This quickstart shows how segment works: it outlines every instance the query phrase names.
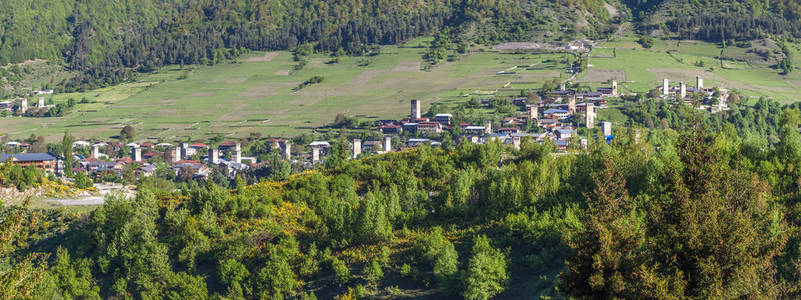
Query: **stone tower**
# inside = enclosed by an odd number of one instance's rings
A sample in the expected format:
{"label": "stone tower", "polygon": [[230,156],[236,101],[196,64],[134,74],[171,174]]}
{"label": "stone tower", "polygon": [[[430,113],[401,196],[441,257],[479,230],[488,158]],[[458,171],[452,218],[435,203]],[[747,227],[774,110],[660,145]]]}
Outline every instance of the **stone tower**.
{"label": "stone tower", "polygon": [[573,95],[572,95],[568,97],[568,113],[570,114],[574,114],[576,111],[576,97]]}
{"label": "stone tower", "polygon": [[421,105],[420,100],[414,99],[416,100],[411,100],[411,109],[410,118],[414,119],[418,119],[421,118]]}
{"label": "stone tower", "polygon": [[241,163],[241,145],[240,143],[236,143],[231,157],[232,157],[232,161],[237,163]]}
{"label": "stone tower", "polygon": [[320,161],[320,154],[321,150],[320,147],[314,146],[312,148],[312,164],[315,165],[319,163]]}
{"label": "stone tower", "polygon": [[212,147],[209,151],[209,154],[208,163],[211,165],[217,164],[219,161],[219,149],[217,148]]}
{"label": "stone tower", "polygon": [[179,147],[173,147],[171,157],[171,162],[175,163],[181,160],[181,148]]}
{"label": "stone tower", "polygon": [[392,150],[392,137],[390,136],[385,136],[384,139],[383,151],[386,152],[391,152]]}
{"label": "stone tower", "polygon": [[188,144],[186,143],[181,143],[180,146],[180,156],[182,160],[187,160],[191,157],[188,154]]}
{"label": "stone tower", "polygon": [[361,155],[362,147],[362,143],[361,139],[354,139],[353,142],[352,156],[353,158],[357,158],[360,153]]}
{"label": "stone tower", "polygon": [[520,150],[521,148],[521,137],[519,136],[513,136],[512,138],[512,142],[514,147],[516,150]]}
{"label": "stone tower", "polygon": [[96,159],[100,158],[100,147],[98,144],[94,144],[93,146],[92,144],[91,158]]}
{"label": "stone tower", "polygon": [[529,118],[530,120],[534,120],[538,119],[538,105],[534,104],[530,106],[529,107]]}
{"label": "stone tower", "polygon": [[282,158],[288,160],[292,159],[291,158],[291,142],[288,140],[281,142],[281,146],[283,151]]}
{"label": "stone tower", "polygon": [[135,162],[142,162],[142,158],[141,147],[138,146],[138,145],[132,147],[132,160]]}

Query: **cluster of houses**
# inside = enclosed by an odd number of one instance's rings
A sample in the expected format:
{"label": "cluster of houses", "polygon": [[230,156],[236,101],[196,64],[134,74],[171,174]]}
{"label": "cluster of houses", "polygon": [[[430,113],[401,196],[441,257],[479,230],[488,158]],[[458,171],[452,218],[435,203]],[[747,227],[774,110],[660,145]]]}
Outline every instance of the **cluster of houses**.
{"label": "cluster of houses", "polygon": [[699,109],[708,110],[712,112],[718,112],[728,109],[728,101],[729,95],[727,89],[721,89],[705,88],[702,76],[696,76],[696,83],[695,87],[688,87],[685,82],[679,82],[679,85],[670,86],[670,79],[664,78],[661,86],[657,87],[663,98],[690,103],[697,99],[701,101]]}
{"label": "cluster of houses", "polygon": [[[125,145],[100,142],[91,143],[84,141],[78,141],[73,144],[73,148],[91,147],[91,153],[87,158],[76,156],[81,167],[73,170],[96,175],[110,172],[117,173],[118,176],[122,176],[121,172],[125,165],[135,163],[139,166],[136,171],[137,177],[143,177],[152,176],[156,169],[155,165],[148,162],[157,157],[170,164],[170,168],[179,176],[184,176],[188,178],[205,179],[210,175],[213,166],[223,167],[229,177],[233,177],[239,172],[246,170],[258,162],[256,158],[243,156],[240,143],[231,141],[222,143],[214,148],[202,143],[182,143],[175,145],[168,143],[144,143],[140,144],[130,143]],[[101,150],[108,149],[118,151],[123,147],[129,147],[131,156],[112,160]],[[184,174],[188,172],[192,174]]]}
{"label": "cluster of houses", "polygon": [[[421,118],[420,100],[412,100],[410,116],[402,120],[387,120],[375,121],[379,131],[386,136],[408,133],[418,136],[425,136],[448,130],[460,133],[464,140],[474,143],[485,143],[495,139],[505,144],[511,144],[518,149],[522,138],[529,137],[538,142],[549,140],[553,141],[559,150],[566,150],[570,139],[575,136],[575,124],[583,123],[586,128],[592,128],[596,126],[597,109],[606,107],[608,97],[619,97],[617,81],[612,79],[610,87],[602,87],[593,92],[580,92],[566,88],[566,84],[562,84],[559,90],[551,92],[544,98],[533,103],[527,98],[512,99],[514,104],[525,108],[524,112],[504,118],[500,128],[492,129],[492,123],[489,119],[482,125],[467,123],[453,124],[453,116],[449,114],[437,114],[431,118]],[[436,147],[440,142],[425,138],[411,137],[406,140],[405,147],[415,147],[425,143]],[[611,122],[601,122],[602,134],[608,138],[612,137]],[[523,132],[526,127],[530,129],[535,127],[543,129],[535,133]],[[362,152],[355,149],[362,141],[354,141],[354,152]],[[586,145],[586,139],[577,139],[581,145]],[[482,99],[482,103],[489,102],[489,99]],[[460,130],[454,131],[457,126]]]}
{"label": "cluster of houses", "polygon": [[[383,140],[371,141],[353,140],[351,144],[352,156],[389,152],[393,150],[393,139],[405,138],[400,149],[416,147],[424,144],[438,147],[442,143],[434,139],[443,131],[459,132],[465,142],[486,143],[493,140],[519,148],[522,139],[527,136],[538,142],[552,140],[559,150],[566,150],[570,139],[576,136],[574,124],[579,118],[587,128],[594,128],[596,124],[597,109],[606,106],[606,98],[618,96],[617,82],[613,80],[610,88],[598,88],[595,92],[579,92],[569,89],[563,84],[559,90],[550,93],[540,101],[529,103],[527,98],[514,99],[513,103],[525,107],[526,111],[517,115],[504,118],[502,127],[493,130],[492,122],[488,120],[482,126],[466,123],[454,124],[453,115],[445,113],[435,115],[431,118],[422,117],[421,100],[412,100],[410,116],[402,120],[384,120],[375,122],[379,132],[383,134]],[[207,178],[215,166],[224,169],[230,178],[237,173],[259,165],[256,157],[243,157],[240,143],[232,141],[222,143],[215,147],[200,143],[182,143],[175,145],[168,143],[119,143],[77,141],[72,144],[75,150],[87,149],[79,152],[89,153],[87,157],[74,154],[74,159],[78,164],[72,169],[98,178],[112,172],[120,177],[126,165],[136,164],[136,176],[141,177],[153,176],[157,166],[150,163],[155,158],[168,163],[177,175],[184,175],[202,179]],[[59,175],[63,172],[63,163],[57,156],[46,153],[22,153],[0,156],[0,163],[10,161],[24,165],[32,164]],[[325,156],[331,154],[331,144],[326,141],[314,141],[307,146],[311,149],[311,155],[301,155],[309,158],[307,163],[314,165],[321,162]],[[268,147],[279,150],[283,159],[292,160],[291,142],[287,140],[271,139],[266,141]],[[111,158],[103,152],[119,153],[124,148],[130,149],[131,157]],[[601,121],[602,133],[609,138],[612,134],[611,123]],[[7,143],[6,147],[27,148],[31,145],[12,141]],[[542,128],[541,133],[529,133],[524,131],[525,126]],[[580,145],[586,145],[586,139],[579,139]],[[404,132],[413,134],[403,136]],[[26,101],[20,107],[26,107]]]}
{"label": "cluster of houses", "polygon": [[0,102],[0,111],[7,111],[13,113],[17,115],[40,115],[45,113],[54,107],[56,105],[45,105],[45,97],[39,97],[38,101],[35,105],[29,106],[27,98],[22,98],[17,101],[4,101]]}
{"label": "cluster of houses", "polygon": [[[232,179],[237,173],[248,169],[257,163],[256,158],[242,156],[241,144],[233,141],[222,143],[216,147],[210,147],[201,143],[182,143],[176,146],[168,143],[144,143],[140,144],[132,143],[127,144],[117,143],[77,141],[73,143],[73,150],[89,150],[88,158],[74,153],[73,159],[78,163],[73,167],[73,172],[81,172],[96,178],[102,178],[110,173],[121,178],[123,169],[128,165],[136,166],[135,173],[138,178],[152,176],[156,170],[156,166],[149,162],[156,158],[162,161],[169,162],[170,168],[179,176],[192,176],[188,178],[205,179],[210,175],[213,166],[222,167]],[[63,159],[49,153],[24,153],[4,154],[0,157],[0,163],[11,162],[24,166],[33,165],[46,171],[58,175],[62,175],[64,170]],[[103,152],[112,151],[117,153],[124,148],[130,148],[130,157],[118,158],[113,158]],[[11,141],[4,146],[25,151],[30,145]],[[201,158],[199,161],[193,158]]]}
{"label": "cluster of houses", "polygon": [[[610,87],[599,88],[592,92],[581,92],[569,89],[563,84],[559,89],[533,101],[528,98],[512,99],[515,104],[526,110],[503,119],[501,128],[495,129],[489,119],[482,125],[467,123],[454,124],[453,114],[442,113],[429,117],[422,117],[421,101],[412,99],[409,117],[401,120],[386,120],[376,121],[377,130],[384,136],[379,140],[369,141],[354,139],[351,144],[352,157],[393,151],[393,141],[402,149],[425,145],[438,146],[442,143],[436,140],[441,132],[448,131],[459,136],[459,141],[481,144],[496,140],[519,149],[522,139],[529,138],[538,142],[552,140],[559,150],[567,150],[568,144],[574,147],[587,145],[587,140],[576,135],[576,125],[591,128],[601,125],[601,134],[612,139],[612,124],[606,121],[596,124],[597,109],[605,107],[608,98],[619,96],[617,81],[612,79]],[[256,158],[243,156],[241,143],[232,141],[213,147],[200,143],[182,143],[175,145],[168,143],[117,143],[77,141],[72,144],[77,153],[89,154],[85,157],[73,154],[76,164],[72,170],[82,172],[100,179],[111,173],[121,177],[127,165],[134,165],[137,177],[151,176],[157,171],[153,161],[166,161],[176,175],[186,178],[204,179],[209,177],[214,168],[222,168],[230,178],[243,171],[260,166]],[[311,153],[302,153],[299,160],[293,160],[291,143],[287,140],[271,139],[266,141],[266,145],[278,151],[283,159],[312,166],[321,162],[331,151],[331,144],[326,141],[314,141],[307,145]],[[31,164],[59,175],[63,173],[63,162],[55,155],[44,153],[5,154],[0,159],[0,163],[11,161],[24,165]],[[120,153],[125,148],[130,149],[130,156],[122,158],[111,157],[105,153]],[[16,142],[10,142],[5,146],[22,147],[27,145]]]}

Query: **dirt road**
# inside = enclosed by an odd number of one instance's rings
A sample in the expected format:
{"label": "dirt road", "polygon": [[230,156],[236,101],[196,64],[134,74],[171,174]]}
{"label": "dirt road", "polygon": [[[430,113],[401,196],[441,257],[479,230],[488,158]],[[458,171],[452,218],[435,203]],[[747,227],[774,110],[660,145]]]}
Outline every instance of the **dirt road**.
{"label": "dirt road", "polygon": [[45,199],[45,201],[57,203],[64,206],[100,205],[103,205],[105,201],[105,196],[112,193],[121,193],[127,197],[132,197],[135,195],[135,191],[122,185],[111,184],[95,184],[95,187],[100,191],[96,194],[67,198],[61,198]]}

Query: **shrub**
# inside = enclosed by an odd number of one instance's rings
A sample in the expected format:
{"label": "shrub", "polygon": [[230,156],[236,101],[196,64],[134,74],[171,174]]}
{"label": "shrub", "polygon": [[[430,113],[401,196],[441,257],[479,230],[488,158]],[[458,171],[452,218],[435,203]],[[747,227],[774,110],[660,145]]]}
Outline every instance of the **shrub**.
{"label": "shrub", "polygon": [[468,267],[464,281],[464,286],[463,295],[465,299],[472,300],[482,300],[491,298],[504,290],[509,277],[506,268],[506,255],[499,250],[491,246],[488,238],[483,235],[476,237]]}
{"label": "shrub", "polygon": [[333,256],[330,263],[333,271],[335,275],[336,281],[341,284],[347,284],[350,280],[350,271],[343,261]]}
{"label": "shrub", "polygon": [[384,274],[382,270],[381,266],[378,261],[374,260],[369,264],[365,266],[364,273],[367,278],[368,282],[372,284],[376,284],[383,278]]}

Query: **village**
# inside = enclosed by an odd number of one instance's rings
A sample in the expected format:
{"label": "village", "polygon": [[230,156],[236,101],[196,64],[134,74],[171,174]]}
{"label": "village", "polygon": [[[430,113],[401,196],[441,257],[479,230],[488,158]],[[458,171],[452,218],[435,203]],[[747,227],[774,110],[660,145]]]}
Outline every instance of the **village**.
{"label": "village", "polygon": [[[497,142],[519,150],[524,141],[553,143],[556,152],[567,153],[586,148],[591,140],[614,140],[613,122],[598,120],[598,110],[607,108],[609,101],[619,101],[624,95],[620,93],[617,80],[612,79],[609,86],[581,92],[567,88],[567,82],[561,83],[560,88],[541,96],[537,94],[511,99],[512,104],[519,108],[517,112],[503,117],[500,128],[493,128],[493,121],[487,117],[484,124],[456,123],[451,113],[423,114],[421,100],[411,100],[409,116],[399,120],[380,120],[373,123],[374,140],[353,139],[348,141],[349,157],[356,158],[428,145],[432,147],[442,146],[441,134],[448,131],[456,143],[483,144]],[[243,152],[242,141],[225,141],[213,146],[198,141],[177,143],[159,142],[124,143],[98,140],[82,141],[73,142],[73,172],[82,172],[97,182],[123,177],[123,169],[132,168],[137,179],[152,176],[157,172],[157,165],[166,165],[175,178],[207,180],[215,169],[232,180],[241,172],[271,166],[269,162]],[[667,78],[651,91],[660,91],[660,98],[688,104],[697,103],[696,108],[716,112],[728,109],[728,93],[726,89],[705,88],[699,75],[693,88],[682,82],[673,86]],[[290,162],[296,170],[312,169],[332,153],[332,140],[316,140],[304,145],[293,145],[290,139],[267,139],[259,142],[282,159]],[[65,176],[65,158],[57,154],[44,152],[33,153],[29,143],[8,140],[4,146],[5,154],[0,155],[0,163],[11,162],[25,166],[31,165],[58,176]],[[19,115],[29,114],[34,109],[52,109],[41,97],[36,107],[29,107],[26,100],[0,103],[0,110],[7,110]],[[480,102],[486,106],[491,100],[483,97]],[[583,135],[579,135],[578,128],[584,128]]]}

